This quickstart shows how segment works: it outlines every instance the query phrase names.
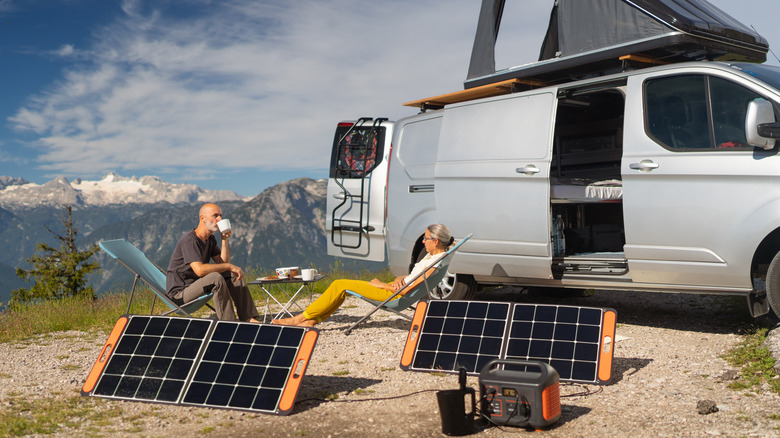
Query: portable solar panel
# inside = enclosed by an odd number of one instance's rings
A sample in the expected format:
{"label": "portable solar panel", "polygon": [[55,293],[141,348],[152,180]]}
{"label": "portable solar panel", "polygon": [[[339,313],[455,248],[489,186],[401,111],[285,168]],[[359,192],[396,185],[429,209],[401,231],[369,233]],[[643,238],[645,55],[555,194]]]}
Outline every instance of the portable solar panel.
{"label": "portable solar panel", "polygon": [[405,370],[456,372],[462,367],[471,375],[477,375],[488,362],[495,359],[512,359],[536,361],[550,364],[560,374],[560,380],[588,383],[606,383],[611,377],[611,371],[616,320],[616,312],[612,309],[569,306],[496,302],[436,300],[418,303],[401,359],[401,368]]}
{"label": "portable solar panel", "polygon": [[82,395],[107,398],[246,410],[256,412],[286,415],[291,412],[300,384],[318,336],[317,329],[308,328],[163,316],[126,315],[119,318],[82,388]]}

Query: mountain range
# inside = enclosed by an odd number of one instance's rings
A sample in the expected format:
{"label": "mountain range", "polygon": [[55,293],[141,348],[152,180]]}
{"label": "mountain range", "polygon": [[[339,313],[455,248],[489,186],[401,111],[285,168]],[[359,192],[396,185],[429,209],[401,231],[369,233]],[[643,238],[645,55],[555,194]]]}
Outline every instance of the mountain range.
{"label": "mountain range", "polygon": [[[68,180],[62,176],[39,186],[19,178],[0,176],[0,241],[6,250],[0,254],[0,302],[7,302],[12,290],[27,286],[14,275],[16,267],[27,268],[26,259],[33,255],[37,244],[42,241],[58,248],[59,244],[49,230],[62,233],[63,203],[73,206],[73,225],[79,231],[77,245],[82,249],[101,240],[125,239],[134,244],[154,262],[165,268],[176,243],[182,234],[197,226],[199,207],[206,202],[217,202],[232,225],[231,250],[232,262],[246,269],[269,273],[277,266],[315,267],[324,272],[337,261],[342,269],[379,269],[385,264],[344,260],[328,256],[326,249],[325,216],[326,181],[306,178],[294,179],[271,187],[254,197],[246,198],[229,191],[207,190],[194,185],[169,183],[152,176],[126,178],[111,173],[99,181]],[[132,283],[132,274],[102,251],[94,255],[101,267],[101,272],[90,276],[90,283],[99,294],[116,290],[127,290]]]}
{"label": "mountain range", "polygon": [[25,207],[58,206],[66,203],[76,207],[84,207],[105,206],[119,204],[153,204],[165,202],[172,204],[214,202],[233,200],[246,200],[232,191],[207,190],[191,184],[176,184],[166,182],[155,176],[133,177],[122,177],[112,172],[99,181],[84,181],[78,178],[72,181],[61,176],[41,185],[31,183],[21,178],[0,176],[0,206],[15,208]]}

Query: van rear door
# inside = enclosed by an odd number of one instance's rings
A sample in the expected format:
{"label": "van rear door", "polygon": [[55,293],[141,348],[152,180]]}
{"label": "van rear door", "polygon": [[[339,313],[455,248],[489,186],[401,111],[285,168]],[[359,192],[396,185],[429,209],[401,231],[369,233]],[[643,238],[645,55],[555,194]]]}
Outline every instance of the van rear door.
{"label": "van rear door", "polygon": [[342,122],[338,124],[334,138],[327,191],[327,201],[326,230],[328,237],[328,255],[353,258],[371,261],[383,261],[385,257],[384,228],[385,212],[385,190],[393,123],[383,119],[362,118],[355,122]]}

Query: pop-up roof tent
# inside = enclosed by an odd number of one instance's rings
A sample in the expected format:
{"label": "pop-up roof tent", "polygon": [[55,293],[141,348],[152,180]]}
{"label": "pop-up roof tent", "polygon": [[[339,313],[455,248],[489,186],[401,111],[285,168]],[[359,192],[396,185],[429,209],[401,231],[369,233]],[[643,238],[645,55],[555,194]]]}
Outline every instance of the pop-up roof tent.
{"label": "pop-up roof tent", "polygon": [[764,62],[768,48],[768,42],[754,31],[704,0],[556,0],[551,14],[549,27],[542,46],[539,62],[495,72],[494,49],[505,0],[483,0],[467,77],[463,87],[467,89],[510,80],[530,84],[557,83],[626,68],[626,63],[664,63],[706,59],[710,60]]}

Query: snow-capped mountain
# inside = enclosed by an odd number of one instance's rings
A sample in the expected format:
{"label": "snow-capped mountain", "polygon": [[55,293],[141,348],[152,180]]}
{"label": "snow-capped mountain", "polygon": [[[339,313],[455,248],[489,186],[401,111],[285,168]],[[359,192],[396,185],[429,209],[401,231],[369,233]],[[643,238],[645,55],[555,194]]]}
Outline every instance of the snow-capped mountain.
{"label": "snow-capped mountain", "polygon": [[77,207],[96,206],[105,206],[115,204],[150,204],[164,202],[172,204],[242,200],[247,200],[232,191],[220,190],[208,190],[192,184],[176,184],[166,182],[155,176],[133,177],[124,177],[111,173],[98,181],[82,180],[78,178],[71,181],[64,177],[59,177],[42,185],[28,182],[20,178],[16,178],[0,176],[0,207],[21,207],[52,206],[70,204]]}
{"label": "snow-capped mountain", "polygon": [[15,185],[20,185],[27,184],[30,182],[22,178],[13,177],[0,175],[0,190],[1,190],[8,186]]}

